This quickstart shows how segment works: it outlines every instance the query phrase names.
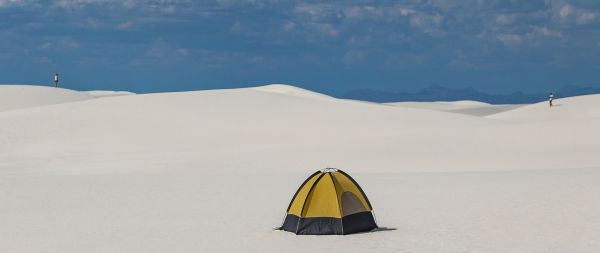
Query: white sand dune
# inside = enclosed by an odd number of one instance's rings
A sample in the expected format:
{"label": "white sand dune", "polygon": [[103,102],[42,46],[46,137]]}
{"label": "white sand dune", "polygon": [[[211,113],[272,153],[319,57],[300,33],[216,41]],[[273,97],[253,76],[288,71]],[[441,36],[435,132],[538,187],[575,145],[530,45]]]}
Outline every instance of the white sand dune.
{"label": "white sand dune", "polygon": [[[91,169],[90,162],[109,156],[118,155],[137,157],[136,159],[118,159],[113,162],[123,165],[116,170],[138,170],[138,166],[128,166],[143,159],[151,168],[154,160],[162,167],[161,161],[192,163],[196,166],[223,169],[237,168],[260,160],[263,170],[293,165],[293,169],[306,169],[327,166],[351,167],[356,171],[399,171],[506,170],[528,168],[556,168],[579,167],[582,159],[596,152],[597,145],[585,145],[597,122],[586,124],[578,133],[569,133],[571,137],[559,140],[546,137],[564,131],[565,123],[545,126],[511,124],[495,120],[434,111],[394,107],[334,99],[283,93],[264,92],[261,88],[138,95],[85,101],[76,105],[66,104],[5,113],[0,118],[7,123],[0,127],[3,132],[23,137],[9,140],[10,154],[2,159],[3,163],[20,162],[22,171],[28,170],[27,162],[37,166],[39,160],[45,161],[45,168],[54,171],[78,171],[84,168]],[[550,149],[559,146],[580,146],[578,153],[564,154],[562,149]],[[548,155],[562,155],[562,159],[558,161],[547,159]],[[44,123],[44,129],[32,123],[32,118]],[[521,161],[525,155],[532,160],[525,166]],[[71,164],[65,165],[59,157],[68,157]],[[594,166],[600,163],[592,158],[588,166]]]}
{"label": "white sand dune", "polygon": [[5,111],[9,110],[25,108],[62,103],[86,100],[94,98],[87,94],[67,89],[42,86],[16,85],[0,84],[0,111]]}
{"label": "white sand dune", "polygon": [[517,104],[501,105],[494,105],[482,102],[466,100],[462,101],[440,102],[406,102],[386,103],[389,105],[399,107],[403,107],[416,108],[456,113],[469,115],[476,116],[485,116],[502,112],[518,108],[522,106]]}
{"label": "white sand dune", "polygon": [[428,109],[433,110],[444,111],[464,109],[471,108],[478,108],[482,107],[491,106],[491,104],[477,101],[465,100],[460,101],[449,101],[427,102],[403,102],[385,103],[388,105],[400,107],[406,107]]}
{"label": "white sand dune", "polygon": [[136,94],[131,92],[125,91],[115,91],[97,90],[93,90],[91,91],[85,91],[87,94],[95,98],[99,98],[110,97],[119,96],[134,95]]}
{"label": "white sand dune", "polygon": [[499,113],[512,110],[523,106],[524,105],[516,104],[508,104],[504,105],[492,105],[479,107],[459,109],[449,110],[446,111],[448,112],[459,113],[461,114],[477,116],[485,116]]}
{"label": "white sand dune", "polygon": [[542,102],[526,106],[518,109],[491,115],[488,118],[516,121],[562,121],[600,119],[600,94],[595,95],[591,95],[572,97],[554,100],[554,107],[549,107],[548,102]]}
{"label": "white sand dune", "polygon": [[[589,96],[558,100],[551,120],[539,120],[531,116],[549,109],[534,104],[486,117],[477,117],[441,111],[383,105],[337,99],[286,85],[274,85],[254,88],[120,96],[0,112],[0,252],[344,252],[597,252],[600,248],[597,236],[600,232],[600,160],[597,155],[600,145],[600,120],[595,112],[600,105],[600,100]],[[301,182],[316,169],[329,166],[342,168],[356,178],[371,199],[380,226],[387,227],[384,231],[347,236],[299,236],[270,229],[280,224],[289,200]]]}
{"label": "white sand dune", "polygon": [[332,97],[322,94],[304,89],[293,86],[282,84],[271,84],[269,85],[261,86],[252,88],[250,89],[254,90],[273,93],[293,96],[297,96],[307,98],[311,98],[316,99],[314,98],[327,99],[332,99]]}

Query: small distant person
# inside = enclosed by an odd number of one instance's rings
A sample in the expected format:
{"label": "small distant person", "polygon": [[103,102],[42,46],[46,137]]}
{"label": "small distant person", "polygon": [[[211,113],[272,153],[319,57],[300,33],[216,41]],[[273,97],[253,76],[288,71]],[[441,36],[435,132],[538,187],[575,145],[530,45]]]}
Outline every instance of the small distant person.
{"label": "small distant person", "polygon": [[555,94],[551,93],[549,95],[549,106],[552,107],[553,105],[554,95]]}
{"label": "small distant person", "polygon": [[59,79],[59,74],[57,73],[55,73],[54,77],[53,81],[54,80],[55,87],[58,87]]}

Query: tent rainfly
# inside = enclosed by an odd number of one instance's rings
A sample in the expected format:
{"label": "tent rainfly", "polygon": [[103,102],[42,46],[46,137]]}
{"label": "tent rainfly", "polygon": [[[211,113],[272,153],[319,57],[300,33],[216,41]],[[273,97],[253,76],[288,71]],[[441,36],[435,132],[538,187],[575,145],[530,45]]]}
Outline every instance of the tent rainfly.
{"label": "tent rainfly", "polygon": [[301,235],[343,235],[374,230],[377,226],[372,211],[372,207],[367,197],[354,179],[341,170],[335,169],[326,169],[316,172],[306,179],[297,191],[291,201],[288,207],[286,216],[282,226],[278,229]]}

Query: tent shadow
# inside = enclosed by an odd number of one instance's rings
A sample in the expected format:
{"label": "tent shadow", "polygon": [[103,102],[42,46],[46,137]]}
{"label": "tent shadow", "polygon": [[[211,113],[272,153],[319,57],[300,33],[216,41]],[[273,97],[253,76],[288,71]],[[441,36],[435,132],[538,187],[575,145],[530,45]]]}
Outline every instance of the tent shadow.
{"label": "tent shadow", "polygon": [[379,227],[372,230],[363,232],[355,233],[358,234],[364,234],[371,233],[384,232],[397,230],[397,228],[383,227]]}
{"label": "tent shadow", "polygon": [[370,231],[371,232],[379,232],[392,231],[397,230],[397,228],[385,227],[379,227]]}
{"label": "tent shadow", "polygon": [[[397,228],[383,227],[379,227],[374,229],[373,230],[361,232],[355,233],[356,234],[363,234],[372,233],[381,232],[392,231],[397,230]],[[280,228],[282,227],[276,227],[271,230],[278,231],[284,231]]]}

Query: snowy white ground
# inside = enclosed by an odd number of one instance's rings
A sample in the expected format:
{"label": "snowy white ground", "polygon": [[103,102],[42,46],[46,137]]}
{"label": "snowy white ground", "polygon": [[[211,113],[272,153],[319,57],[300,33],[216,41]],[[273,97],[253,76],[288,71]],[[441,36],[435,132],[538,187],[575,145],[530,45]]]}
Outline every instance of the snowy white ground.
{"label": "snowy white ground", "polygon": [[[281,85],[244,89],[95,97],[87,93],[23,85],[16,94],[14,86],[0,87],[0,135],[0,252],[371,252],[599,252],[600,246],[600,159],[600,95],[558,99],[552,109],[544,103],[503,109],[491,114],[485,104],[471,101],[420,106],[384,105],[337,99],[293,87]],[[289,201],[299,184],[312,172],[320,167],[339,167],[352,175],[362,186],[373,204],[381,231],[347,236],[299,236],[270,229],[279,225]],[[29,95],[43,89],[44,98]]]}

